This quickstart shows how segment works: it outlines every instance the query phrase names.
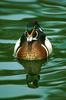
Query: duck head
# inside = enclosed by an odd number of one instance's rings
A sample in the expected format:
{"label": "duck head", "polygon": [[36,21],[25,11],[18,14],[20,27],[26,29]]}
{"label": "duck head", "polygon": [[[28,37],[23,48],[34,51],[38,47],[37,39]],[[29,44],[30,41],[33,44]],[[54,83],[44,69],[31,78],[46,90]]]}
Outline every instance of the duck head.
{"label": "duck head", "polygon": [[42,33],[42,30],[37,21],[32,22],[27,24],[27,29],[25,33],[27,41],[28,42],[30,42],[35,41],[39,39]]}

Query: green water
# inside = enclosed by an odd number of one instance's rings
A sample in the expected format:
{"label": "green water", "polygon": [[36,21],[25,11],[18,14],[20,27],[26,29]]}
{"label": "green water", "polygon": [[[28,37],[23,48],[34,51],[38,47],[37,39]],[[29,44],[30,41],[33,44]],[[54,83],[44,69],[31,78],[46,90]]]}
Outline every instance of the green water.
{"label": "green water", "polygon": [[[66,100],[66,0],[0,0],[0,100]],[[25,30],[26,28],[26,23],[30,21],[35,19],[37,19],[41,25],[41,26],[44,30],[44,31],[52,43],[53,47],[53,53],[46,63],[42,63],[41,65],[40,78],[39,83],[39,87],[34,89],[28,87],[26,83],[26,74],[24,68],[21,64],[17,62],[17,60],[13,58],[13,49],[17,39],[18,39]]]}

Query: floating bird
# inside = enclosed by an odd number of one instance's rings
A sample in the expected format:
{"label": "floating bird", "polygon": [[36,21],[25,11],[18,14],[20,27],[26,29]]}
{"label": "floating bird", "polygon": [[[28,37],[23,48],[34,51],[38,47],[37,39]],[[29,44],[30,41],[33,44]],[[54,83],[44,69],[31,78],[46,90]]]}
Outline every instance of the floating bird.
{"label": "floating bird", "polygon": [[51,43],[44,32],[43,31],[41,27],[40,26],[37,21],[32,22],[27,24],[27,29],[26,30],[22,35],[17,41],[14,49],[14,55],[17,59],[24,60],[40,60],[48,58],[48,57],[52,52],[52,47]]}

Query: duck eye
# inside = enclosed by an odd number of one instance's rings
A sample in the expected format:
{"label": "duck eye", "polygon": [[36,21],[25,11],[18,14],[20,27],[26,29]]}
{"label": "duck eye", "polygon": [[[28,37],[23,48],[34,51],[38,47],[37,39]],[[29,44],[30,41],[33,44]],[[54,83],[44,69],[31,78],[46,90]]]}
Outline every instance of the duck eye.
{"label": "duck eye", "polygon": [[37,34],[36,33],[35,31],[33,34],[33,38],[35,38]]}

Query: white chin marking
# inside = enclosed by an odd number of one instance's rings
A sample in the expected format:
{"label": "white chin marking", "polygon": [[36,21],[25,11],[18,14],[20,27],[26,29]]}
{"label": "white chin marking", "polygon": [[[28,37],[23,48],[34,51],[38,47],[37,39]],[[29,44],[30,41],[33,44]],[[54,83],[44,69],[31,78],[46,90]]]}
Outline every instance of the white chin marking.
{"label": "white chin marking", "polygon": [[32,41],[32,37],[27,37],[27,42],[31,42]]}
{"label": "white chin marking", "polygon": [[31,42],[33,40],[37,40],[36,36],[35,38],[30,37],[30,39],[28,36],[27,41],[27,42]]}

